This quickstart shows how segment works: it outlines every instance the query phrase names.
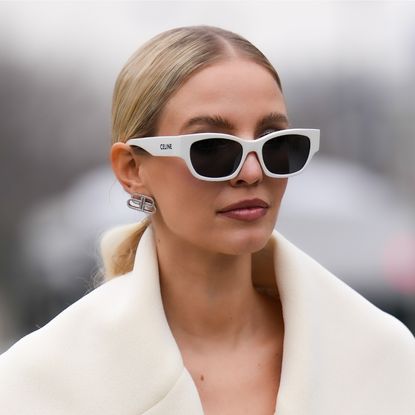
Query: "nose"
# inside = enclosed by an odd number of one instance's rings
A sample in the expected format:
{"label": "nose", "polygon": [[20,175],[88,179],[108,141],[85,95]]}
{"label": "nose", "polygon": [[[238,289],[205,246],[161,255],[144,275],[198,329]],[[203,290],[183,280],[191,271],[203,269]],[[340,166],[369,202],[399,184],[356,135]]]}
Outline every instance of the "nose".
{"label": "nose", "polygon": [[243,186],[256,184],[262,182],[264,173],[261,166],[256,154],[252,152],[247,155],[247,156],[238,175],[234,178],[230,180],[231,186]]}

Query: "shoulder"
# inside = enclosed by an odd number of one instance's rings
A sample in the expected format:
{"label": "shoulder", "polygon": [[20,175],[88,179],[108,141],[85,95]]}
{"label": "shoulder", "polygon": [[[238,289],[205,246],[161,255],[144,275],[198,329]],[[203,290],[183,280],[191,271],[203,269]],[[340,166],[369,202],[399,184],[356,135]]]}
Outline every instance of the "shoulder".
{"label": "shoulder", "polygon": [[[130,273],[116,278],[102,285],[73,304],[42,328],[21,339],[0,357],[0,401],[8,414],[98,414],[118,413],[120,408],[126,408],[125,413],[141,413],[155,403],[171,389],[183,372],[183,366],[174,344],[166,334],[164,321],[160,321],[156,304],[146,295],[147,291],[142,286],[145,276],[141,280]],[[159,364],[162,355],[164,364]]]}
{"label": "shoulder", "polygon": [[[101,286],[74,303],[43,327],[24,337],[0,356],[0,399],[11,414],[15,414],[18,409],[25,413],[25,402],[30,402],[35,414],[38,402],[44,407],[46,413],[61,413],[58,408],[59,402],[65,402],[66,397],[70,395],[70,391],[74,377],[83,378],[82,367],[88,368],[89,363],[85,361],[88,353],[86,345],[90,343],[89,348],[95,347],[98,354],[100,345],[93,345],[93,336],[98,332],[103,333],[110,330],[106,322],[109,317],[104,315],[125,289],[128,277],[126,276]],[[46,396],[50,396],[49,400],[42,400]]]}

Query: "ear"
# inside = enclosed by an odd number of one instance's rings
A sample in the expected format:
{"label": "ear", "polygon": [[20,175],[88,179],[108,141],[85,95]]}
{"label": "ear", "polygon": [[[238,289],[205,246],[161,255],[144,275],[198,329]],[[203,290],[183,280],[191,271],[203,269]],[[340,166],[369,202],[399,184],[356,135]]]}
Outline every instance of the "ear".
{"label": "ear", "polygon": [[132,147],[124,143],[119,142],[112,145],[110,152],[110,157],[112,168],[118,180],[128,194],[141,193],[148,194],[147,190],[142,179],[142,167],[144,155],[137,154]]}

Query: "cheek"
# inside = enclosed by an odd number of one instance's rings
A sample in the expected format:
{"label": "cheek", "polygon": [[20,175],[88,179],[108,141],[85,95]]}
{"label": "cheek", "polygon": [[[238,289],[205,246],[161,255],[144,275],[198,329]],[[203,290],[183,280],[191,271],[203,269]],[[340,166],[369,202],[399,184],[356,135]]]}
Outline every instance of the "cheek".
{"label": "cheek", "polygon": [[193,177],[189,171],[185,163],[181,160],[171,158],[159,159],[154,159],[148,174],[148,188],[155,199],[161,215],[165,221],[173,225],[177,222],[178,226],[182,226],[184,221],[187,223],[200,219],[201,220],[206,219],[206,215],[211,211],[216,192],[212,183],[204,182]]}

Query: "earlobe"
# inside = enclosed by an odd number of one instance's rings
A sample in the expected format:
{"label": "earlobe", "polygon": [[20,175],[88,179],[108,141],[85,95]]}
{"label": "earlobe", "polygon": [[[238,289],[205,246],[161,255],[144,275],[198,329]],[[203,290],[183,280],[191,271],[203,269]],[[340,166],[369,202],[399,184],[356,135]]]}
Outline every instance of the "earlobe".
{"label": "earlobe", "polygon": [[110,152],[111,165],[115,175],[125,191],[131,194],[136,193],[145,192],[146,190],[142,178],[142,161],[139,156],[135,154],[133,149],[129,145],[119,142],[112,145]]}

